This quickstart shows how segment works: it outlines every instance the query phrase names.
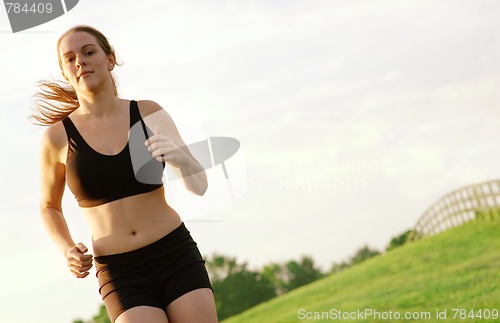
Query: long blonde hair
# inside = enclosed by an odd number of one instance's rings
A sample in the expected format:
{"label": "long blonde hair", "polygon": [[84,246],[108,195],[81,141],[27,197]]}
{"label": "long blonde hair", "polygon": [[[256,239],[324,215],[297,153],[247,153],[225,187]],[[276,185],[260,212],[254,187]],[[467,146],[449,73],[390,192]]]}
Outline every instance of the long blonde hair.
{"label": "long blonde hair", "polygon": [[[36,125],[49,126],[58,122],[65,118],[79,107],[79,101],[75,90],[68,83],[61,81],[50,81],[44,80],[38,82],[38,91],[35,95],[35,106],[39,112],[31,115],[31,118]],[[101,32],[94,28],[86,25],[78,25],[70,29],[61,35],[57,43],[59,65],[62,71],[62,64],[59,53],[59,46],[63,38],[69,34],[77,32],[86,32],[94,36],[106,55],[112,55],[116,59],[116,55],[114,50],[105,36]],[[114,96],[118,96],[116,82],[111,74]]]}

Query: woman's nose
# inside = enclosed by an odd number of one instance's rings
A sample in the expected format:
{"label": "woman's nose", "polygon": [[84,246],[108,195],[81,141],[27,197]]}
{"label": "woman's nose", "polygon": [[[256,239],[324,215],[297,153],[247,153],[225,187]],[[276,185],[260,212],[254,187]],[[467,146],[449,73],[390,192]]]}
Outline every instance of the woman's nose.
{"label": "woman's nose", "polygon": [[77,66],[86,66],[86,62],[84,58],[85,57],[77,56],[76,62]]}

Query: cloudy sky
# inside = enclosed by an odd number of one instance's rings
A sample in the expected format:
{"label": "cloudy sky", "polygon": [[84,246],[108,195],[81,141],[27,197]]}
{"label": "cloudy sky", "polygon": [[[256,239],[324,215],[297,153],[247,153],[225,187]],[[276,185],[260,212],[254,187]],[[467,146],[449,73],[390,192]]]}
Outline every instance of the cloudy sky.
{"label": "cloudy sky", "polygon": [[[190,197],[176,181],[168,183],[167,200],[181,213],[203,254],[222,253],[248,262],[251,268],[310,255],[325,271],[335,262],[345,260],[364,244],[382,250],[392,237],[412,227],[427,207],[451,190],[473,183],[499,178],[500,125],[500,2],[493,0],[458,0],[210,1],[113,1],[83,0],[71,11],[58,19],[24,32],[12,34],[5,10],[0,10],[0,96],[1,100],[0,237],[1,259],[0,276],[0,322],[69,322],[78,317],[89,319],[101,304],[94,273],[84,280],[76,280],[68,274],[63,258],[42,227],[38,212],[38,147],[43,128],[32,126],[28,120],[38,79],[60,79],[55,46],[60,34],[75,24],[90,24],[106,34],[115,48],[123,65],[114,69],[122,98],[156,100],[172,115],[188,144],[214,135],[238,138],[241,148],[226,164],[230,179],[226,181],[220,166],[207,170],[211,187],[204,198]],[[64,199],[64,212],[75,240],[91,245],[90,232],[69,190]]]}

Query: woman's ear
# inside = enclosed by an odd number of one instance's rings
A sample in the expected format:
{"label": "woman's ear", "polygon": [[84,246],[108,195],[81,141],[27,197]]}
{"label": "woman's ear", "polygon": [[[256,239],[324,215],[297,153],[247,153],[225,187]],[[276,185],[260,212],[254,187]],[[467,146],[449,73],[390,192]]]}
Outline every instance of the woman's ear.
{"label": "woman's ear", "polygon": [[108,70],[111,71],[113,70],[116,64],[116,59],[114,55],[108,55]]}

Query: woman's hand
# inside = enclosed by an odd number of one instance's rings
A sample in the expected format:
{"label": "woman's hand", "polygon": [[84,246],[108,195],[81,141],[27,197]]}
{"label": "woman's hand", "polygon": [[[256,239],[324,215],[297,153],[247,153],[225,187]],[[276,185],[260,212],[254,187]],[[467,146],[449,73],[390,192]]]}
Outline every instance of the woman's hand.
{"label": "woman's hand", "polygon": [[153,158],[161,162],[167,162],[175,167],[179,167],[183,164],[187,162],[188,158],[187,154],[174,143],[170,138],[166,136],[161,133],[158,127],[155,127],[154,135],[149,138],[145,143],[147,147]]}
{"label": "woman's hand", "polygon": [[77,278],[84,278],[89,275],[89,271],[92,266],[93,257],[91,254],[87,254],[88,248],[82,243],[78,243],[67,251],[66,255],[68,266],[72,274]]}

